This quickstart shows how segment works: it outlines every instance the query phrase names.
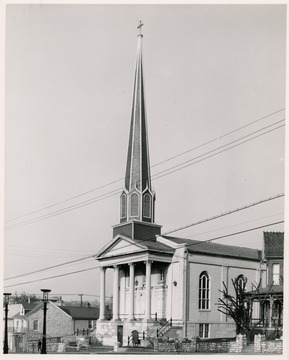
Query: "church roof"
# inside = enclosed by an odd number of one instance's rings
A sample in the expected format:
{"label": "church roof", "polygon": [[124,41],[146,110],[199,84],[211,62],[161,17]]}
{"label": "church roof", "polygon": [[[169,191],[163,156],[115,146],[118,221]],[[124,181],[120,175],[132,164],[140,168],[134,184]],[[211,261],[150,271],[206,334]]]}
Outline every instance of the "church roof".
{"label": "church roof", "polygon": [[154,251],[167,252],[173,254],[175,250],[168,246],[159,242],[150,241],[144,240],[146,241],[141,241],[133,240],[136,244],[138,243],[145,247],[149,250]]}
{"label": "church roof", "polygon": [[171,241],[177,244],[186,244],[189,253],[197,253],[208,254],[214,256],[223,256],[228,257],[241,258],[253,260],[261,260],[261,251],[256,249],[227,245],[205,242],[201,242],[201,241],[169,236],[162,236],[162,237]]}

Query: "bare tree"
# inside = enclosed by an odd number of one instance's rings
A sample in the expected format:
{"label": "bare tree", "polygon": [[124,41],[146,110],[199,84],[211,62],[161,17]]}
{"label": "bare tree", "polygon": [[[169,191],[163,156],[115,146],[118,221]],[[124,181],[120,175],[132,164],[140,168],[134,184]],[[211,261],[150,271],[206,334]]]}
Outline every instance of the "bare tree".
{"label": "bare tree", "polygon": [[229,294],[228,289],[225,283],[223,281],[223,290],[219,290],[222,294],[222,298],[218,298],[218,311],[219,311],[227,316],[229,316],[235,321],[236,325],[236,334],[246,334],[250,331],[251,325],[251,319],[252,311],[248,305],[247,300],[245,293],[247,278],[239,277],[231,280],[233,285],[234,291],[233,295]]}
{"label": "bare tree", "polygon": [[262,321],[262,318],[253,320],[252,316],[253,314],[253,303],[257,300],[261,307],[268,298],[268,295],[272,287],[272,285],[269,287],[265,296],[261,297],[259,291],[261,282],[257,285],[252,284],[254,290],[246,293],[247,278],[241,275],[234,279],[231,279],[234,290],[234,294],[230,294],[227,287],[223,281],[223,290],[219,290],[223,296],[218,299],[218,311],[232,318],[236,324],[236,334],[246,334],[248,340],[251,336],[251,334],[255,329]]}

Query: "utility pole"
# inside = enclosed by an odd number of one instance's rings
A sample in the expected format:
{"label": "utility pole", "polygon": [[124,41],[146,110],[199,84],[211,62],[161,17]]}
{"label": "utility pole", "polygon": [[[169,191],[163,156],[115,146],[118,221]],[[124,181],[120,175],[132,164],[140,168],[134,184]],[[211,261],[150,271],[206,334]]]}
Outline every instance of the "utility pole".
{"label": "utility pole", "polygon": [[5,324],[4,341],[4,345],[3,352],[4,354],[8,354],[9,347],[8,346],[8,312],[9,298],[11,294],[12,293],[4,293],[4,297],[5,313]]}

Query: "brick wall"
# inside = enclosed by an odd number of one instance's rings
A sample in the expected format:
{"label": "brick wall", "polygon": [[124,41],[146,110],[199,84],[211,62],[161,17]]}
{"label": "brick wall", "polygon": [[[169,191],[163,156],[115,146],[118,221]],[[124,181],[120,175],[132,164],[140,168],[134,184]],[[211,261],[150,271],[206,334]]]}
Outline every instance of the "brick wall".
{"label": "brick wall", "polygon": [[264,335],[258,334],[260,335],[255,335],[254,342],[254,352],[261,353],[273,353],[282,354],[283,350],[283,341],[279,339],[270,341],[266,341],[265,335]]}
{"label": "brick wall", "polygon": [[159,339],[155,339],[154,344],[154,348],[156,352],[189,352],[196,353],[194,352],[205,353],[241,353],[243,349],[247,346],[247,341],[245,335],[238,335],[235,340],[225,339],[215,339],[197,340],[197,337],[190,340],[186,339],[178,340],[179,339],[170,340],[163,338]]}

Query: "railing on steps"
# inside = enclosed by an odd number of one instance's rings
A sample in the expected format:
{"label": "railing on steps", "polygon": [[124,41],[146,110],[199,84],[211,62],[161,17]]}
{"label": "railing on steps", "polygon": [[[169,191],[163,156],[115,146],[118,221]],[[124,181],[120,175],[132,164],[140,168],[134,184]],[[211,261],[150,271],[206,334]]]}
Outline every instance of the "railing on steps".
{"label": "railing on steps", "polygon": [[157,338],[161,337],[166,333],[167,333],[172,326],[172,318],[169,318],[171,319],[167,321],[158,329],[157,330]]}
{"label": "railing on steps", "polygon": [[[152,345],[154,345],[154,341],[153,339],[147,332],[143,331],[142,333],[138,333],[138,343],[141,340],[146,340]],[[129,336],[128,335],[128,339],[127,346],[129,346],[131,342],[133,343],[134,334],[133,336],[133,334]],[[135,345],[136,345],[136,344],[132,344]]]}
{"label": "railing on steps", "polygon": [[84,328],[82,329],[78,329],[78,327],[74,333],[77,336],[82,336],[80,335],[87,337],[93,333],[96,329],[96,324],[94,324],[93,327],[85,329]]}

